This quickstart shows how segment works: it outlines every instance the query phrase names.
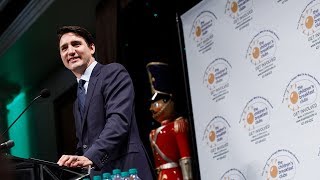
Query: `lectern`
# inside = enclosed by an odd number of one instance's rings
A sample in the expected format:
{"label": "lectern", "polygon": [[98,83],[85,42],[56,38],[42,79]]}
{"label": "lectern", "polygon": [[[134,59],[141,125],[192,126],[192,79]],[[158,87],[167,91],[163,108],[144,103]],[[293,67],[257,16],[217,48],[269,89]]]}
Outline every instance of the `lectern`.
{"label": "lectern", "polygon": [[11,156],[8,157],[11,168],[13,172],[14,179],[21,180],[79,180],[89,176],[90,171],[86,169],[78,168],[72,168],[62,167],[55,163],[38,159],[31,158],[27,159]]}

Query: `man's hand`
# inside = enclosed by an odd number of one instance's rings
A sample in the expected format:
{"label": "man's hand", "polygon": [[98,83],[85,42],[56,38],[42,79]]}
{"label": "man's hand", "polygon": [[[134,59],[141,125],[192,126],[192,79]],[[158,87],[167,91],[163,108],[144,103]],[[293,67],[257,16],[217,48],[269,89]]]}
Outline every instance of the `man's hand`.
{"label": "man's hand", "polygon": [[60,165],[59,166],[76,167],[88,167],[89,165],[93,165],[93,162],[91,160],[84,156],[68,155],[62,155],[58,162],[56,163]]}

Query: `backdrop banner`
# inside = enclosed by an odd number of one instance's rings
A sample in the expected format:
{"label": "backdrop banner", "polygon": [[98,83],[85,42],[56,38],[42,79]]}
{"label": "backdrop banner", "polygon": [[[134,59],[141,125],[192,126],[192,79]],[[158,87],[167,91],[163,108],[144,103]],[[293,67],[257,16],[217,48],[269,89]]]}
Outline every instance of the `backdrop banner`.
{"label": "backdrop banner", "polygon": [[207,0],[201,2],[181,16],[186,54],[187,73],[189,84],[201,179],[206,180],[277,180],[300,179],[320,179],[320,116],[319,112],[320,104],[320,1],[292,0],[271,0],[267,1],[249,0],[229,0],[223,1]]}

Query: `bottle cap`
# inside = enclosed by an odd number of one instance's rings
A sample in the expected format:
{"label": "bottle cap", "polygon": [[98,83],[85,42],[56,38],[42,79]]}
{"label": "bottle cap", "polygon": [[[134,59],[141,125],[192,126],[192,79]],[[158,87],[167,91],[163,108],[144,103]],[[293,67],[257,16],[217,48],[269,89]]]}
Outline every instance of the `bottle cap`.
{"label": "bottle cap", "polygon": [[137,169],[136,168],[133,168],[129,169],[129,174],[137,174]]}
{"label": "bottle cap", "polygon": [[113,175],[120,174],[121,172],[121,170],[119,169],[115,169],[112,171]]}
{"label": "bottle cap", "polygon": [[128,177],[129,175],[129,173],[127,172],[121,172],[121,177]]}
{"label": "bottle cap", "polygon": [[110,178],[111,178],[111,174],[109,173],[103,173],[102,175],[103,179]]}
{"label": "bottle cap", "polygon": [[101,176],[97,175],[93,177],[93,180],[101,180]]}

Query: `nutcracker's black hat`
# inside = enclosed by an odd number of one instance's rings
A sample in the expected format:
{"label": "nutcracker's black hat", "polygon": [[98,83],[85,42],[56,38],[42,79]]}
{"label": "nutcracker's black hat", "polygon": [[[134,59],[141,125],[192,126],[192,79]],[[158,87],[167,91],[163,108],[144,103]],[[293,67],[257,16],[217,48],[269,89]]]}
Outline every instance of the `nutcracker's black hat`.
{"label": "nutcracker's black hat", "polygon": [[151,90],[152,96],[150,100],[153,101],[164,98],[171,98],[172,96],[172,85],[170,73],[168,66],[168,64],[161,62],[149,62],[146,67],[149,77],[149,81],[151,86]]}

